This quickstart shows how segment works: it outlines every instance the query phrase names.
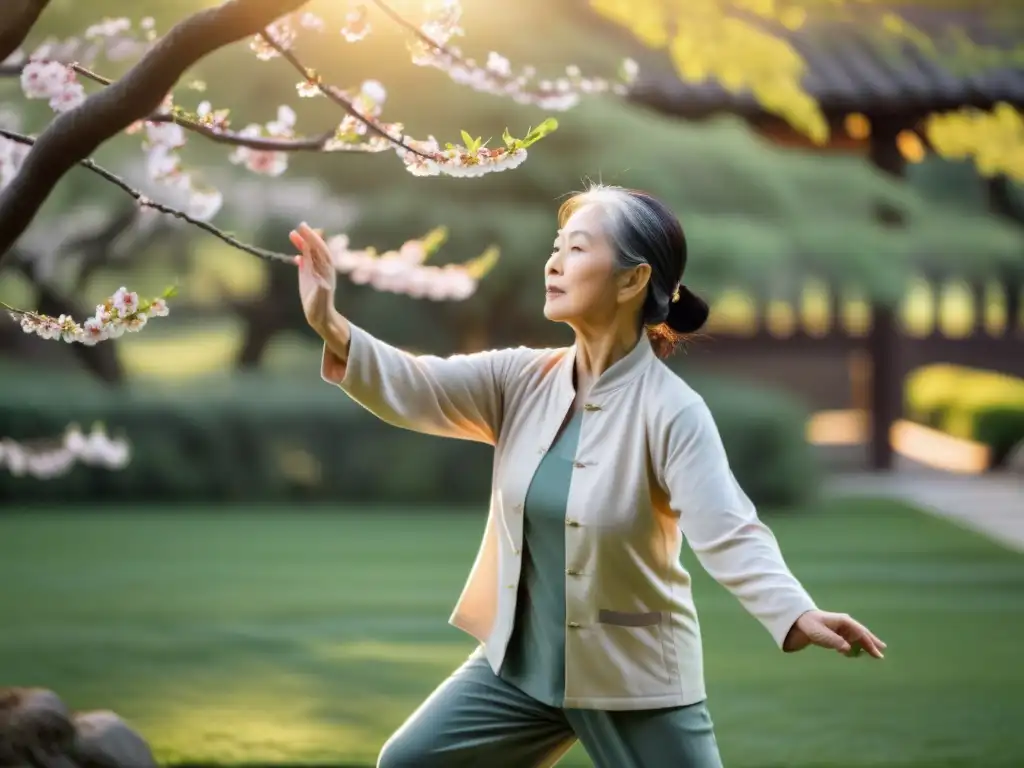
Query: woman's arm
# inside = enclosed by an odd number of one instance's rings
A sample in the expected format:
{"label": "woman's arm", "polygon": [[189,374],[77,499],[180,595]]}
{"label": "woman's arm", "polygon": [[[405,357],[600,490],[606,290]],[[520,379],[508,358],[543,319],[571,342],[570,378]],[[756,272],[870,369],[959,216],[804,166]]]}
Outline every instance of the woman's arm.
{"label": "woman's arm", "polygon": [[299,270],[299,293],[307,322],[325,342],[320,375],[327,381],[338,385],[351,397],[384,421],[403,428],[435,435],[459,438],[494,444],[500,434],[505,388],[510,371],[524,365],[533,352],[523,348],[448,357],[414,356],[386,344],[349,322],[335,307],[336,273],[329,249],[319,234],[303,222],[291,235],[291,240],[302,254],[296,259]]}
{"label": "woman's arm", "polygon": [[423,433],[495,444],[500,433],[506,382],[513,371],[521,368],[533,351],[524,348],[508,349],[447,357],[411,354],[387,344],[340,317],[332,320],[322,336],[325,342],[321,372],[324,380],[338,386],[353,399],[379,418],[393,425]]}
{"label": "woman's arm", "polygon": [[705,403],[700,399],[686,406],[673,417],[668,428],[664,480],[673,511],[678,515],[680,527],[690,546],[708,573],[737,597],[746,609],[766,627],[781,648],[799,616],[816,609],[814,601],[787,567],[774,535],[758,517],[755,507],[740,487],[732,472],[715,422]]}

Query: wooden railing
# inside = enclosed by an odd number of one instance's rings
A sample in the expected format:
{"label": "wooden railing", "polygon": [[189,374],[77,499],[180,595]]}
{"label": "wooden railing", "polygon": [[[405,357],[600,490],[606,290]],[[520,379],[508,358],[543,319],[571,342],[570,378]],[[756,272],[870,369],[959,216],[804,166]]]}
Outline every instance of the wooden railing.
{"label": "wooden railing", "polygon": [[901,305],[892,312],[819,281],[809,280],[794,301],[763,299],[739,292],[726,292],[714,306],[707,333],[692,343],[681,365],[728,374],[795,393],[814,410],[859,409],[869,413],[872,464],[877,468],[889,467],[892,456],[889,435],[903,413],[903,382],[908,373],[921,366],[942,362],[1024,376],[1024,285],[1007,282],[968,283],[924,276],[915,281]]}

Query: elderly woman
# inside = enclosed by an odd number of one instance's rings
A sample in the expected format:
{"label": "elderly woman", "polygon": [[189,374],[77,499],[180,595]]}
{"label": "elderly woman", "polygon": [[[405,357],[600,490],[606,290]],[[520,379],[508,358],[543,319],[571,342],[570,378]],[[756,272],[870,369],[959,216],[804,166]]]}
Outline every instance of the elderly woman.
{"label": "elderly woman", "polygon": [[880,659],[885,644],[848,615],[821,611],[785,564],[776,541],[734,478],[712,416],[702,398],[659,359],[706,322],[709,306],[681,283],[688,253],[683,228],[669,209],[645,193],[600,185],[569,199],[561,208],[553,250],[545,265],[545,317],[575,330],[575,345],[559,349],[507,349],[445,358],[407,354],[375,338],[335,311],[335,272],[323,240],[304,223],[293,235],[304,316],[325,342],[321,375],[383,421],[414,431],[489,443],[495,450],[489,512],[481,547],[450,622],[480,642],[476,652],[436,690],[382,748],[378,768],[530,768],[554,765],[578,739],[599,768],[708,768],[722,766],[706,701],[700,633],[689,573],[679,560],[684,537],[704,568],[736,597],[786,652],[816,645],[852,655],[862,650]]}

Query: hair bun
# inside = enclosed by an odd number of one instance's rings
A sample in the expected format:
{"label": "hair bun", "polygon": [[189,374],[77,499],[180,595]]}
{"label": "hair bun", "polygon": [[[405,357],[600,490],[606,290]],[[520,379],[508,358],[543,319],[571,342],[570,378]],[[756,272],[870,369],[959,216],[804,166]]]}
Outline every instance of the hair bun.
{"label": "hair bun", "polygon": [[665,323],[675,332],[681,334],[690,334],[699,331],[706,323],[710,314],[710,307],[705,301],[686,287],[681,284],[678,288],[679,295],[678,300],[670,302]]}

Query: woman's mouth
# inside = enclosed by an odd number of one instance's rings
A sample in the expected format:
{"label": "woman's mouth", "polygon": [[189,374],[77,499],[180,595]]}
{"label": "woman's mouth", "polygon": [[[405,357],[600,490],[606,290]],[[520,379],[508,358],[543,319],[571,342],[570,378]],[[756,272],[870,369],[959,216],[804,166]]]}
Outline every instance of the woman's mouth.
{"label": "woman's mouth", "polygon": [[559,296],[564,295],[564,291],[552,287],[546,289],[545,295],[549,298],[551,298]]}

